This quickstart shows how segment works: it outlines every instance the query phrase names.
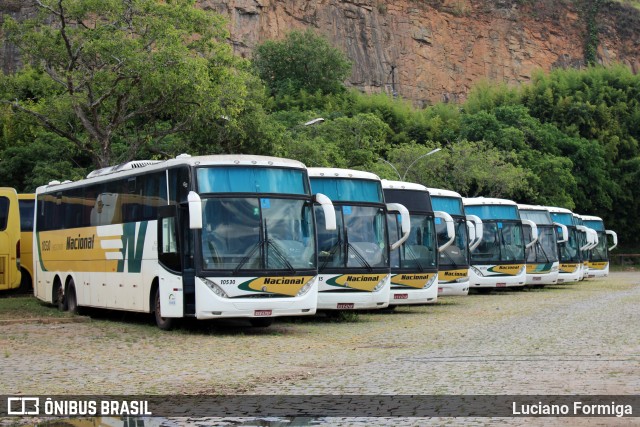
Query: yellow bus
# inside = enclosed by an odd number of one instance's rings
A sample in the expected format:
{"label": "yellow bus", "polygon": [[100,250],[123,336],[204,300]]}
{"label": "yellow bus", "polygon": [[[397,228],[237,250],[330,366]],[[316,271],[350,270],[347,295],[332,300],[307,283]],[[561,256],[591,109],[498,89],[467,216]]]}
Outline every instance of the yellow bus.
{"label": "yellow bus", "polygon": [[21,288],[26,291],[32,291],[33,287],[33,225],[34,217],[35,195],[34,193],[17,194],[20,217],[20,248]]}
{"label": "yellow bus", "polygon": [[18,196],[14,188],[0,187],[0,290],[9,290],[18,288],[21,283],[20,260],[20,217],[18,205]]}

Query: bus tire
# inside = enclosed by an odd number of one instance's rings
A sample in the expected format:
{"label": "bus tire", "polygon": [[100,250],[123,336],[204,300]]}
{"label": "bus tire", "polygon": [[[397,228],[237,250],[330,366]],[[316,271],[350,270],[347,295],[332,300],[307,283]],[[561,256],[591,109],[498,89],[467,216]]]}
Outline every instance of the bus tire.
{"label": "bus tire", "polygon": [[75,314],[80,314],[79,307],[77,301],[77,297],[75,289],[75,284],[72,278],[67,286],[66,298],[67,308],[70,313]]}
{"label": "bus tire", "polygon": [[54,303],[60,311],[66,311],[68,307],[67,304],[66,296],[64,292],[63,288],[58,279],[57,278],[54,287]]}
{"label": "bus tire", "polygon": [[260,318],[251,318],[249,319],[251,326],[256,327],[262,328],[271,326],[272,322],[273,324],[273,319],[271,318],[262,318],[258,317]]}
{"label": "bus tire", "polygon": [[176,321],[172,318],[165,318],[161,316],[160,293],[158,286],[156,289],[154,300],[154,316],[157,327],[162,330],[171,330],[175,325]]}
{"label": "bus tire", "polygon": [[30,275],[26,269],[22,268],[21,269],[21,283],[19,289],[18,287],[18,292],[21,293],[29,293],[33,294],[34,292],[31,275]]}

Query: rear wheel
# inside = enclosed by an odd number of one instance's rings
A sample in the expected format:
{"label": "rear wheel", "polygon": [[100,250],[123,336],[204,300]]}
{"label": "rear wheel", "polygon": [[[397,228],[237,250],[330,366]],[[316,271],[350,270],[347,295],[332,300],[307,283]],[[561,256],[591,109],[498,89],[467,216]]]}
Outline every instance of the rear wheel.
{"label": "rear wheel", "polygon": [[77,298],[75,289],[75,285],[72,279],[67,286],[66,298],[67,306],[68,311],[74,314],[79,314],[79,308],[77,302]]}
{"label": "rear wheel", "polygon": [[251,318],[250,320],[250,324],[254,327],[268,327],[273,323],[273,319],[269,318]]}
{"label": "rear wheel", "polygon": [[64,293],[63,287],[58,283],[55,289],[54,293],[55,297],[54,304],[57,305],[58,309],[61,311],[66,311],[68,307],[66,297]]}
{"label": "rear wheel", "polygon": [[168,330],[172,329],[175,325],[175,319],[171,318],[166,318],[162,317],[161,313],[160,294],[159,288],[157,288],[155,293],[154,304],[155,309],[154,310],[155,320],[157,327],[163,330]]}

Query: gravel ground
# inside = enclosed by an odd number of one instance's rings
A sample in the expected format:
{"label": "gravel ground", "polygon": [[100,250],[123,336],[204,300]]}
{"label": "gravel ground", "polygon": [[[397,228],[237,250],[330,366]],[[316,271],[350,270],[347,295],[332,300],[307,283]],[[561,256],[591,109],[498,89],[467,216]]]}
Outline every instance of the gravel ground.
{"label": "gravel ground", "polygon": [[[570,394],[633,395],[640,394],[640,272],[614,273],[608,278],[531,290],[442,298],[436,305],[400,308],[393,313],[361,314],[356,322],[334,322],[324,318],[278,320],[268,329],[251,328],[240,322],[208,323],[198,322],[168,333],[157,330],[136,316],[94,315],[89,323],[12,323],[1,326],[0,394],[168,394],[261,394],[313,395],[340,394],[371,395],[385,394],[450,395]],[[372,419],[326,419],[322,425],[369,425]],[[446,424],[447,420],[392,419],[390,425]],[[586,425],[608,425],[630,421],[592,418],[579,421]],[[486,425],[487,419],[467,419],[466,425]],[[555,419],[554,424],[574,425],[577,419]],[[524,419],[494,420],[509,424],[520,425]],[[536,419],[532,424],[547,425],[550,419]]]}

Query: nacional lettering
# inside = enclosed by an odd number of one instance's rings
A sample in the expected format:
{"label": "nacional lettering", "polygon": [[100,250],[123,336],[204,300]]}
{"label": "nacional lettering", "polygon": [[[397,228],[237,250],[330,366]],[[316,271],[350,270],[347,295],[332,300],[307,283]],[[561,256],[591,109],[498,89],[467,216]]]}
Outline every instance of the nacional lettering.
{"label": "nacional lettering", "polygon": [[94,249],[95,235],[91,237],[86,237],[82,238],[79,234],[77,238],[67,237],[66,248],[68,250],[73,250]]}
{"label": "nacional lettering", "polygon": [[430,276],[426,275],[406,275],[404,274],[400,276],[400,280],[428,280]]}
{"label": "nacional lettering", "polygon": [[304,278],[300,277],[301,278],[270,278],[266,277],[268,278],[264,278],[264,284],[267,285],[303,285],[304,283]]}
{"label": "nacional lettering", "polygon": [[445,271],[444,274],[445,277],[463,277],[467,275],[467,273],[465,272],[446,271]]}
{"label": "nacional lettering", "polygon": [[376,282],[380,280],[378,276],[372,276],[374,277],[368,276],[347,276],[346,282]]}

